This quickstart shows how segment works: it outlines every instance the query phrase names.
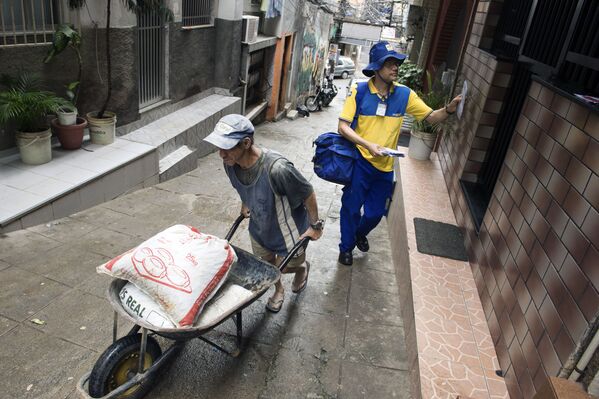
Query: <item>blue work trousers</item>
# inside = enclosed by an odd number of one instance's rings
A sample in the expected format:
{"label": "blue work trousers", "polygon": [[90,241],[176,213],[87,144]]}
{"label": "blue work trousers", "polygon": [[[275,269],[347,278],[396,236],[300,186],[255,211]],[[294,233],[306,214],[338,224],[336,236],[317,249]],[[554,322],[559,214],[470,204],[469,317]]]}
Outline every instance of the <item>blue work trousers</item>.
{"label": "blue work trousers", "polygon": [[[359,157],[355,164],[351,183],[343,188],[342,203],[340,215],[341,242],[339,246],[341,252],[351,252],[355,246],[357,236],[367,236],[378,224],[386,212],[387,200],[392,196],[393,178],[393,172],[381,172],[363,158]],[[361,211],[363,206],[363,215]]]}

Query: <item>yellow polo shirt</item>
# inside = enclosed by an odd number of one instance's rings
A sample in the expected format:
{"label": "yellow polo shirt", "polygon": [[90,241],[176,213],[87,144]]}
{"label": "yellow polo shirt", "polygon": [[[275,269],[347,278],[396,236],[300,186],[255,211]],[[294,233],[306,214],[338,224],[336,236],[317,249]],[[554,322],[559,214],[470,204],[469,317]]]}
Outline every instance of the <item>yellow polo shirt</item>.
{"label": "yellow polo shirt", "polygon": [[[389,96],[385,99],[380,96],[374,84],[374,77],[368,81],[369,91],[365,93],[361,101],[360,112],[358,116],[357,124],[354,129],[357,134],[366,140],[392,149],[396,149],[405,112],[419,120],[427,118],[433,110],[422,101],[414,91],[405,86],[395,83],[391,88]],[[388,172],[393,170],[393,158],[387,156],[373,157],[368,150],[357,144],[360,154],[379,170]],[[357,86],[353,85],[351,94],[346,100],[339,119],[343,120],[351,124],[357,111],[356,100]],[[379,103],[386,103],[386,109],[385,116],[377,116],[376,111]]]}

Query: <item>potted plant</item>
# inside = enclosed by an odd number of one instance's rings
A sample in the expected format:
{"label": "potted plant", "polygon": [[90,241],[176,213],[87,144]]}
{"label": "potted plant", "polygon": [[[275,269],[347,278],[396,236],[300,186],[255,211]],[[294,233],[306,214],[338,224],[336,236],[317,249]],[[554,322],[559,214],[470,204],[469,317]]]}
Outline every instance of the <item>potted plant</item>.
{"label": "potted plant", "polygon": [[78,32],[70,26],[65,24],[61,24],[57,28],[54,34],[52,45],[49,50],[43,62],[48,63],[57,55],[64,51],[65,49],[70,48],[76,53],[78,65],[78,74],[77,81],[69,83],[66,87],[66,95],[69,101],[57,110],[57,119],[51,120],[51,125],[59,140],[63,148],[71,150],[80,148],[82,144],[84,130],[87,125],[87,121],[83,118],[77,117],[77,110],[76,106],[79,92],[79,88],[82,74],[82,60],[80,50],[81,38]]}
{"label": "potted plant", "polygon": [[51,133],[46,121],[47,115],[56,112],[58,108],[65,105],[66,101],[53,93],[39,89],[39,80],[34,76],[23,72],[15,79],[3,74],[1,82],[7,90],[0,92],[0,123],[5,124],[13,121],[17,124],[16,141],[23,163],[27,164],[36,165],[49,162],[52,158],[51,145]]}
{"label": "potted plant", "polygon": [[398,72],[398,76],[397,81],[401,84],[408,87],[413,90],[418,92],[422,90],[422,86],[423,70],[417,65],[407,60],[400,65]]}
{"label": "potted plant", "polygon": [[[106,25],[105,30],[107,73],[107,92],[102,106],[99,111],[87,113],[86,117],[89,123],[91,142],[99,144],[109,144],[113,142],[115,137],[116,114],[106,110],[110,101],[112,92],[112,77],[110,35],[111,0],[105,0],[106,4]],[[121,0],[127,9],[136,13],[141,13],[149,11],[154,11],[166,17],[167,21],[172,21],[173,17],[172,11],[164,4],[162,0]],[[86,0],[68,0],[68,6],[72,9],[78,9],[82,7],[86,4]]]}
{"label": "potted plant", "polygon": [[[444,124],[431,124],[424,120],[419,121],[414,120],[412,127],[408,154],[411,158],[419,160],[428,160],[437,140],[437,135],[441,133],[444,128]],[[442,86],[435,90],[432,81],[431,75],[427,70],[427,88],[425,92],[419,93],[419,97],[430,107],[434,110],[441,108],[446,104],[448,97],[446,90]]]}

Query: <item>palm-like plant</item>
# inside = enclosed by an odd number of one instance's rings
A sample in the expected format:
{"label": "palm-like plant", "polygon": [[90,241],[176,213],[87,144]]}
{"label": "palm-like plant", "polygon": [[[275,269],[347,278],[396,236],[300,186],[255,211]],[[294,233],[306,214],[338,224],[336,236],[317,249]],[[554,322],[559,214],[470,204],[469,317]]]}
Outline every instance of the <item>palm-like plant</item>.
{"label": "palm-like plant", "polygon": [[[127,9],[137,14],[150,11],[156,12],[162,16],[168,21],[172,21],[173,17],[172,11],[164,4],[163,0],[121,0]],[[105,34],[106,46],[107,76],[108,85],[105,100],[97,116],[99,118],[103,118],[112,94],[112,71],[111,64],[110,39],[111,0],[106,0],[106,30]],[[74,10],[82,8],[86,4],[86,0],[68,0],[68,7]]]}
{"label": "palm-like plant", "polygon": [[5,124],[12,121],[16,122],[18,130],[24,132],[37,132],[47,130],[47,124],[45,118],[49,113],[55,112],[62,106],[66,105],[67,101],[57,96],[52,92],[40,90],[40,83],[38,78],[34,75],[26,73],[21,73],[16,79],[4,74],[0,79],[0,83],[7,88],[5,91],[0,92],[0,124]]}

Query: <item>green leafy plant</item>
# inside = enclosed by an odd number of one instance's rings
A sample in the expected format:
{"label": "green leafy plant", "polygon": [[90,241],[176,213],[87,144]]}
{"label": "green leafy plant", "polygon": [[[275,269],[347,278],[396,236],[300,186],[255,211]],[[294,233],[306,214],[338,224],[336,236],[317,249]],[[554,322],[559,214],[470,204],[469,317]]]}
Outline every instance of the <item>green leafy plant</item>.
{"label": "green leafy plant", "polygon": [[70,48],[76,53],[78,65],[78,72],[77,81],[69,83],[66,87],[66,95],[73,107],[67,107],[74,110],[76,108],[80,85],[82,74],[82,59],[80,50],[81,42],[81,35],[72,27],[66,24],[60,24],[54,33],[52,45],[44,59],[44,63],[48,63],[57,55],[63,52],[65,49]]}
{"label": "green leafy plant", "polygon": [[62,106],[68,104],[66,100],[57,96],[52,92],[40,90],[40,83],[37,76],[27,73],[21,73],[16,79],[4,74],[0,79],[0,84],[7,89],[0,92],[0,124],[4,124],[13,121],[17,124],[17,130],[24,132],[37,132],[47,129],[46,115],[55,112]]}
{"label": "green leafy plant", "polygon": [[[430,107],[434,110],[444,107],[448,103],[449,94],[440,82],[433,83],[432,75],[428,70],[426,73],[428,91],[418,93],[419,97]],[[444,129],[445,125],[444,123],[432,124],[424,120],[419,121],[414,120],[412,127],[413,130],[428,133],[438,133]]]}
{"label": "green leafy plant", "polygon": [[[173,20],[173,13],[165,4],[162,0],[121,0],[127,9],[137,14],[152,11],[157,13],[169,22]],[[106,23],[105,32],[106,50],[107,72],[107,93],[103,104],[97,115],[98,118],[103,118],[112,94],[112,77],[110,35],[111,3],[111,0],[105,0],[106,8]],[[68,0],[68,4],[69,8],[75,10],[81,8],[86,5],[86,0]]]}
{"label": "green leafy plant", "polygon": [[406,86],[417,92],[422,90],[422,85],[423,69],[412,63],[408,61],[403,62],[398,69],[398,83]]}

